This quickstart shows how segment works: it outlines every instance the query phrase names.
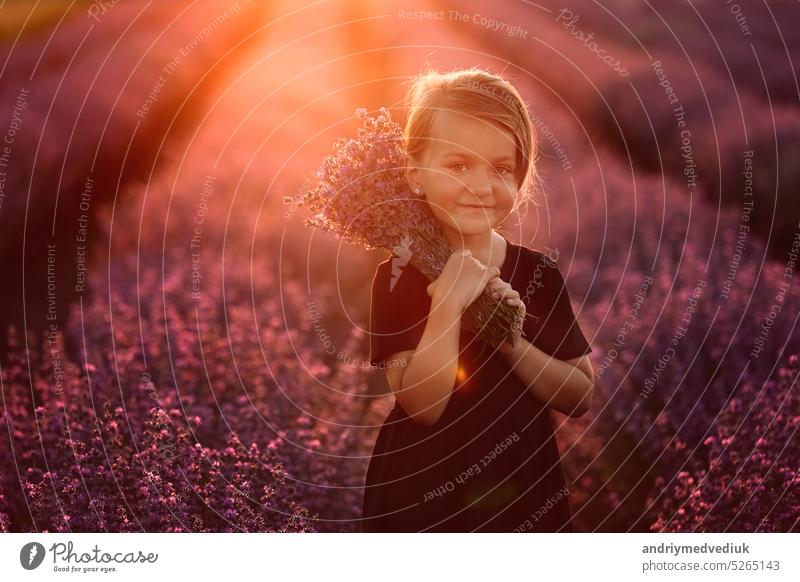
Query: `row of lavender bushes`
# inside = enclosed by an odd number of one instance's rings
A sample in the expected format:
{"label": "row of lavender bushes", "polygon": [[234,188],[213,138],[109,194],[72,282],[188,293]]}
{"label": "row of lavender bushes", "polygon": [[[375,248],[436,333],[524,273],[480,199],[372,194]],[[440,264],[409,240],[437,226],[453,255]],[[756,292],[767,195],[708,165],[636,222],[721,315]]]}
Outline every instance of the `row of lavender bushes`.
{"label": "row of lavender bushes", "polygon": [[[191,264],[181,250],[165,257],[166,275],[162,281],[160,270],[144,268],[137,279],[134,256],[113,259],[110,294],[100,277],[94,278],[92,297],[75,306],[70,320],[53,339],[11,333],[12,353],[2,365],[3,396],[0,497],[0,524],[5,531],[355,531],[360,511],[360,489],[371,444],[347,425],[377,421],[361,394],[368,389],[365,372],[353,365],[340,365],[323,350],[301,287],[294,281],[282,281],[285,296],[281,301],[278,283],[268,269],[259,270],[252,281],[244,263],[226,269],[227,300],[223,300],[221,274],[208,249],[202,300],[190,300],[184,266]],[[63,376],[63,388],[55,383],[53,352],[58,354]],[[352,351],[362,339],[357,332],[338,348]],[[327,311],[325,294],[315,299],[321,312]]]}
{"label": "row of lavender bushes", "polygon": [[[371,374],[328,352],[319,333],[323,328],[340,354],[366,358],[364,335],[350,320],[328,316],[337,312],[338,294],[315,287],[314,297],[321,321],[308,309],[309,294],[299,272],[280,273],[257,253],[251,270],[247,237],[230,237],[224,264],[210,223],[204,250],[201,300],[190,299],[191,262],[185,245],[173,244],[163,258],[146,245],[137,273],[135,256],[115,254],[108,283],[95,276],[92,290],[51,345],[45,338],[11,336],[16,349],[2,367],[4,447],[0,447],[0,519],[6,531],[357,531],[363,480],[369,454],[389,399],[369,400]],[[676,184],[638,175],[635,184],[626,168],[605,157],[598,169],[583,165],[573,174],[581,210],[578,237],[562,232],[556,241],[582,325],[592,341],[598,378],[594,409],[582,419],[563,422],[559,434],[567,472],[579,486],[571,493],[578,530],[791,531],[799,506],[794,431],[797,425],[797,342],[792,333],[799,300],[796,286],[789,291],[760,358],[749,357],[786,266],[765,258],[764,244],[751,235],[727,300],[720,297],[734,251],[739,214],[714,212],[686,196]],[[641,391],[676,333],[698,280],[706,281],[686,333],[646,399]],[[645,275],[654,280],[622,345],[615,345]],[[52,349],[59,352],[65,381],[61,393],[54,383]],[[556,204],[553,219],[567,221],[568,207]],[[121,250],[134,244],[119,234]],[[295,256],[282,259],[299,265],[306,259]],[[367,322],[363,310],[354,319]]]}
{"label": "row of lavender bushes", "polygon": [[[740,259],[736,246],[741,214],[724,210],[718,214],[684,193],[682,184],[639,175],[634,183],[629,169],[610,159],[602,160],[602,171],[584,165],[573,177],[577,192],[586,193],[579,201],[581,226],[576,239],[565,233],[559,243],[562,255],[575,256],[568,273],[574,301],[594,347],[593,358],[597,375],[597,395],[592,411],[579,421],[569,420],[559,428],[568,476],[579,484],[574,494],[576,527],[583,531],[757,531],[789,531],[797,527],[800,485],[797,475],[795,430],[800,419],[797,403],[797,358],[800,342],[795,332],[800,293],[796,285],[780,293],[793,248],[785,247],[783,262],[767,258],[765,244],[753,231],[746,237]],[[769,327],[764,352],[752,356],[762,325]],[[767,475],[775,487],[761,487],[756,478]],[[590,194],[595,184],[602,183],[604,195]],[[768,317],[775,303],[781,307],[776,317]],[[730,293],[723,292],[732,272]]]}

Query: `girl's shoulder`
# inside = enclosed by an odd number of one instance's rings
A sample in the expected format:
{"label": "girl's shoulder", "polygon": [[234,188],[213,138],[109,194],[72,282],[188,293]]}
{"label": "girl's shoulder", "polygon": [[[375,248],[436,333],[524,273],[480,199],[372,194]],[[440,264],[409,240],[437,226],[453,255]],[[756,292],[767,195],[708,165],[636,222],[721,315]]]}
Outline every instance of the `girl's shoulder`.
{"label": "girl's shoulder", "polygon": [[511,270],[519,276],[523,278],[532,278],[536,279],[544,277],[548,280],[552,280],[551,274],[559,274],[558,263],[558,250],[550,247],[546,246],[541,250],[525,244],[517,244],[509,242],[509,250],[516,253],[516,258],[512,260],[515,264],[511,265]]}
{"label": "girl's shoulder", "polygon": [[512,245],[517,247],[522,253],[541,261],[542,261],[551,266],[557,264],[559,257],[559,250],[546,245],[542,248],[535,247],[528,244],[519,244],[511,243]]}

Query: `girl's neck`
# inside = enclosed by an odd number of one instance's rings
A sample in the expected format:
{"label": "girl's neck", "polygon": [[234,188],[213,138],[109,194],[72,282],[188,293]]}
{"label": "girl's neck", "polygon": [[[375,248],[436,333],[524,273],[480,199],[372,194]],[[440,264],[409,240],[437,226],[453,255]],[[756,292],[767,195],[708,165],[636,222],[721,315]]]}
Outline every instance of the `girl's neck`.
{"label": "girl's neck", "polygon": [[507,243],[504,237],[503,237],[493,229],[486,232],[475,235],[463,235],[459,233],[448,233],[448,238],[452,247],[456,250],[463,249],[469,249],[476,259],[489,266],[501,267],[504,261],[507,248]]}

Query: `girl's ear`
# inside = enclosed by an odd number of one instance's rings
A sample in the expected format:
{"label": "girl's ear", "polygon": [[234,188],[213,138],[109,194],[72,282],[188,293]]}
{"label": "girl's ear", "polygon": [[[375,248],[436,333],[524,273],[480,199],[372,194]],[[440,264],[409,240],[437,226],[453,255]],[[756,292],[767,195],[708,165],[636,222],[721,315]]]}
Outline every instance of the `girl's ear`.
{"label": "girl's ear", "polygon": [[416,161],[409,158],[407,162],[405,172],[408,183],[413,190],[420,185],[419,178],[419,169],[416,165]]}

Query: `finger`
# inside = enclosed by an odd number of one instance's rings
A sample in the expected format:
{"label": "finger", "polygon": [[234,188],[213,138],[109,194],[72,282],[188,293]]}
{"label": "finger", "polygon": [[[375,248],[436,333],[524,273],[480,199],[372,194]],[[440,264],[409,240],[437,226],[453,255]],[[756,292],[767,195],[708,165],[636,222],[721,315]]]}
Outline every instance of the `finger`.
{"label": "finger", "polygon": [[497,290],[497,295],[495,295],[499,300],[504,301],[507,299],[508,295],[508,288],[504,287]]}
{"label": "finger", "polygon": [[500,297],[503,291],[507,285],[505,282],[500,279],[495,277],[490,280],[487,284],[487,286],[493,293],[497,292],[496,297]]}
{"label": "finger", "polygon": [[484,287],[490,283],[491,281],[495,280],[500,270],[496,267],[489,267],[484,271],[483,285]]}
{"label": "finger", "polygon": [[499,282],[494,284],[493,289],[492,295],[497,298],[504,300],[510,297],[518,296],[518,293],[512,288],[510,284],[499,280]]}

